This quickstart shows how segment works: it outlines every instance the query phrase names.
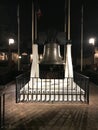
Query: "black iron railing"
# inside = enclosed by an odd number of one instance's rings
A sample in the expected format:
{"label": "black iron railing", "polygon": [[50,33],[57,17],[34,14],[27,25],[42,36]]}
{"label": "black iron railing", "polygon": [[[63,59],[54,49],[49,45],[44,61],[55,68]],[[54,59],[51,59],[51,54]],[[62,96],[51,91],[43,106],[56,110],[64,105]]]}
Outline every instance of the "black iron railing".
{"label": "black iron railing", "polygon": [[85,98],[87,103],[89,104],[89,77],[86,76],[76,72],[74,72],[74,80],[76,84],[80,86],[80,88],[84,90],[85,92]]}
{"label": "black iron railing", "polygon": [[30,72],[25,72],[27,73],[20,74],[20,75],[16,77],[16,103],[18,98],[19,99],[20,94],[19,94],[21,89],[25,86],[25,84],[29,82],[30,78]]}
{"label": "black iron railing", "polygon": [[3,128],[5,124],[5,94],[1,94],[0,97],[0,128]]}
{"label": "black iron railing", "polygon": [[54,102],[58,101],[71,102],[82,102],[89,103],[89,78],[83,75],[76,73],[74,73],[74,79],[69,77],[70,78],[58,79],[41,79],[38,77],[30,77],[30,78],[26,76],[26,74],[21,75],[16,78],[16,102],[33,102],[37,101],[42,102],[50,101]]}

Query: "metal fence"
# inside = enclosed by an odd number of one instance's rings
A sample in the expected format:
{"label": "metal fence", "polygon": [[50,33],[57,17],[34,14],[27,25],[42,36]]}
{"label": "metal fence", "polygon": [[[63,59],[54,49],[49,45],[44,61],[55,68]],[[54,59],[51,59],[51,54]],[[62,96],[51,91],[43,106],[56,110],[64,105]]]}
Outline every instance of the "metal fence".
{"label": "metal fence", "polygon": [[85,96],[84,94],[86,102],[89,104],[89,77],[86,76],[76,72],[74,72],[74,79],[75,83],[81,87],[81,90],[82,88],[85,92]]}
{"label": "metal fence", "polygon": [[30,78],[24,74],[17,77],[16,78],[16,100],[17,104],[19,102],[78,102],[89,103],[89,78],[83,75],[76,73],[74,73],[74,80],[73,78],[55,79],[41,79],[38,77],[30,77]]}
{"label": "metal fence", "polygon": [[0,97],[0,128],[4,127],[5,123],[5,94],[1,94]]}

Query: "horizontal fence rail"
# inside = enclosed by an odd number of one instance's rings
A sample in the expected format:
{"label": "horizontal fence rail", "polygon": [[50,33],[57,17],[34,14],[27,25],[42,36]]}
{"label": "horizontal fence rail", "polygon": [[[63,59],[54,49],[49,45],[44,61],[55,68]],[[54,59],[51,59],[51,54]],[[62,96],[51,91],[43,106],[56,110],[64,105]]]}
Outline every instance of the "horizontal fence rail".
{"label": "horizontal fence rail", "polygon": [[61,102],[82,102],[89,103],[89,78],[83,75],[76,73],[74,73],[74,79],[69,77],[70,78],[58,79],[41,79],[38,77],[30,77],[30,78],[26,76],[26,74],[21,75],[16,78],[16,102],[49,102],[49,101],[54,102],[60,101]]}

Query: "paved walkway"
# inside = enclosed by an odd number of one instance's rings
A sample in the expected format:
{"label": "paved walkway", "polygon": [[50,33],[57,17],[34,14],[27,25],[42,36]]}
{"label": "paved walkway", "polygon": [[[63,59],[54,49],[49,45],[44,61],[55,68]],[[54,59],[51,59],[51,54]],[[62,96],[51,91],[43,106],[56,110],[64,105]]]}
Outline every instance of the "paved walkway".
{"label": "paved walkway", "polygon": [[90,83],[90,101],[89,105],[85,104],[76,104],[58,103],[53,103],[55,104],[47,103],[15,103],[15,83],[13,82],[14,83],[9,84],[5,87],[4,92],[6,93],[5,100],[6,104],[5,105],[5,120],[6,130],[12,130],[10,129],[17,130],[98,130],[98,86],[92,83]]}

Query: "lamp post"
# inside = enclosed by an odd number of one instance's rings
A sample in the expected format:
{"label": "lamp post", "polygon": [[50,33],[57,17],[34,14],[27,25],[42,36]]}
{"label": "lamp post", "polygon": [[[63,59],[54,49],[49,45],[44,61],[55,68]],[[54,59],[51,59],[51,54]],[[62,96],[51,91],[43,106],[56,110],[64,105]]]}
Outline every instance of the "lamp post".
{"label": "lamp post", "polygon": [[81,13],[81,73],[83,70],[83,6],[82,4]]}
{"label": "lamp post", "polygon": [[92,66],[94,63],[94,59],[95,47],[95,38],[90,38],[89,40],[89,44],[92,45],[93,50],[92,51]]}
{"label": "lamp post", "polygon": [[9,45],[8,54],[8,59],[9,71],[11,68],[11,62],[12,58],[11,53],[11,48],[10,47],[13,43],[14,45],[14,40],[15,39],[11,38],[7,41],[9,41]]}

